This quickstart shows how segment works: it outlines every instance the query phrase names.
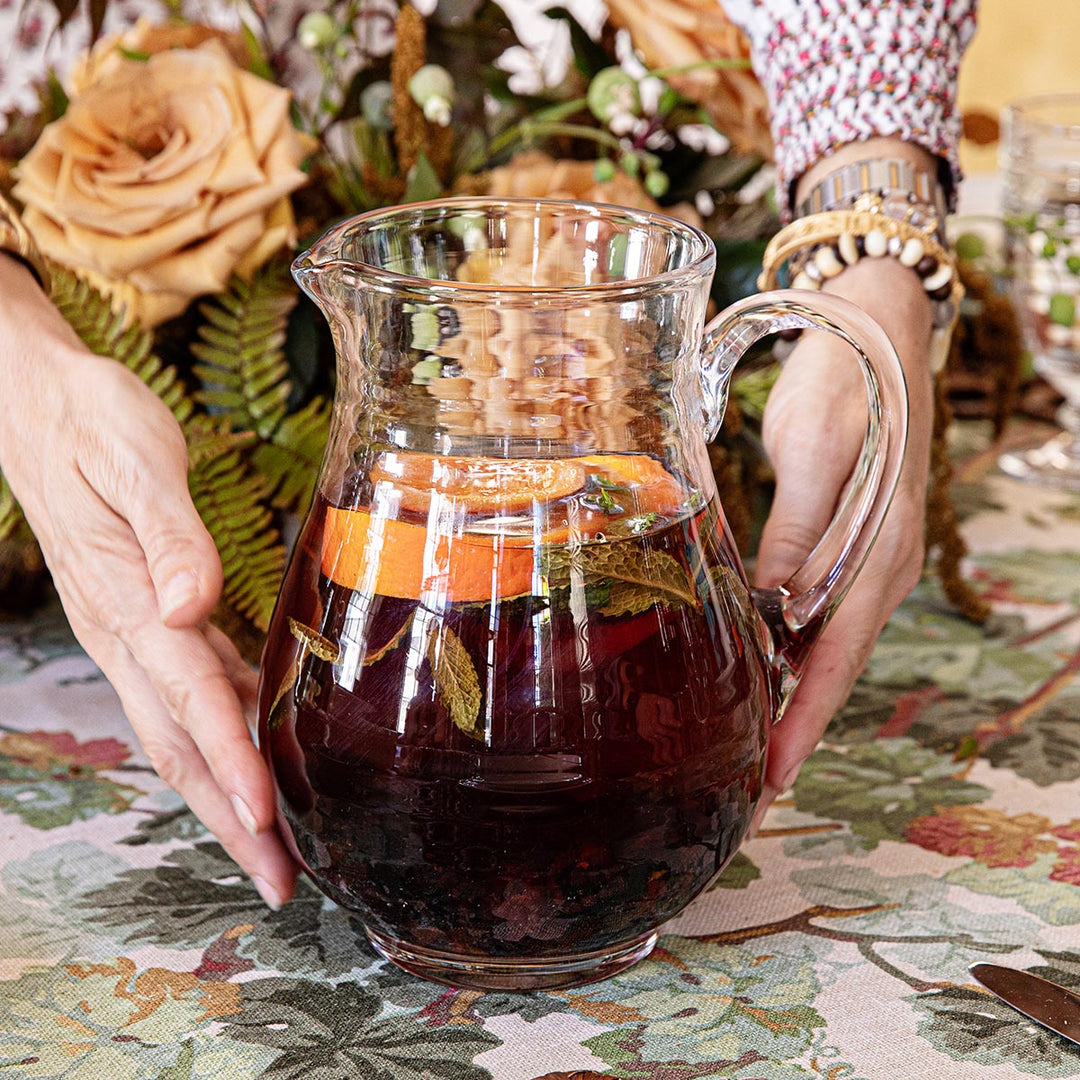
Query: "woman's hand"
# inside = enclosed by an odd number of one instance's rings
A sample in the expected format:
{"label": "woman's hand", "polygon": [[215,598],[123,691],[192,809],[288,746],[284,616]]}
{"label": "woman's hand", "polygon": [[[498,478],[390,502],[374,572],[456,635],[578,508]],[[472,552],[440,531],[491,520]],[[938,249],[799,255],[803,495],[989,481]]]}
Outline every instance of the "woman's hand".
{"label": "woman's hand", "polygon": [[[919,579],[923,563],[925,506],[933,416],[933,397],[928,355],[931,329],[931,308],[918,276],[892,258],[865,258],[828,283],[825,290],[853,301],[880,322],[898,351],[908,383],[910,414],[907,450],[896,493],[873,550],[856,581],[819,640],[784,717],[772,731],[764,793],[755,818],[755,829],[775,795],[788,789],[834,715],[844,703],[888,617]],[[851,349],[832,334],[804,332],[769,397],[764,420],[764,441],[777,477],[774,503],[762,537],[755,575],[758,586],[780,585],[805,559],[827,526],[860,451],[866,424],[866,392],[863,377]]]}
{"label": "woman's hand", "polygon": [[276,908],[291,896],[297,870],[274,829],[274,799],[268,770],[251,739],[244,712],[253,710],[256,678],[224,634],[205,622],[221,591],[222,572],[215,546],[189,499],[186,443],[177,422],[155,394],[121,364],[88,352],[22,266],[0,254],[0,402],[0,465],[40,544],[74,633],[117,691],[130,722],[158,775],[179,793],[253,880],[266,902]]}

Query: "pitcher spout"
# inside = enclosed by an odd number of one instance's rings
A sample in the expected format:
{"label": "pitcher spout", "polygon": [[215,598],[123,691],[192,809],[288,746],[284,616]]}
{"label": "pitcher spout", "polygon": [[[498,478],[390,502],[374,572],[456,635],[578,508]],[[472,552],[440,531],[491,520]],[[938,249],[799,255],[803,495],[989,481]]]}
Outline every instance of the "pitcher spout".
{"label": "pitcher spout", "polygon": [[327,261],[319,259],[316,246],[299,255],[291,265],[292,276],[302,290],[317,306],[332,327],[341,320],[343,313],[339,298],[341,294],[342,263],[338,260]]}

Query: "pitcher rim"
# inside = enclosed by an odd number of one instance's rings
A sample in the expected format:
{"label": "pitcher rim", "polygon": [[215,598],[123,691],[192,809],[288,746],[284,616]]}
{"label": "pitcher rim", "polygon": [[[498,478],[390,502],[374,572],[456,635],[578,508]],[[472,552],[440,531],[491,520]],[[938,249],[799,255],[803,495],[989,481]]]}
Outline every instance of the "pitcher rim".
{"label": "pitcher rim", "polygon": [[[367,285],[397,293],[415,291],[452,294],[461,300],[494,296],[519,297],[535,296],[601,299],[624,298],[657,289],[673,289],[715,269],[715,245],[703,230],[669,214],[590,200],[511,196],[457,196],[372,209],[347,218],[323,233],[292,261],[292,273],[299,278],[336,269],[352,269],[363,273]],[[575,208],[601,218],[616,212],[641,224],[657,224],[692,238],[698,249],[684,266],[632,279],[569,286],[471,282],[403,274],[361,260],[341,258],[318,259],[319,249],[339,240],[344,233],[362,223],[414,213],[422,214],[431,209],[478,209],[483,207]]]}

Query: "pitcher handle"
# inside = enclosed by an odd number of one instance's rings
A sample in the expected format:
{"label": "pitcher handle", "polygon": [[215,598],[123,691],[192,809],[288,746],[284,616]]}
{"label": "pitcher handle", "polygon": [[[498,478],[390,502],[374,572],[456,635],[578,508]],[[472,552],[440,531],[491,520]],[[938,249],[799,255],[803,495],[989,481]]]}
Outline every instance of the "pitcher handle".
{"label": "pitcher handle", "polygon": [[777,589],[754,589],[756,605],[772,631],[792,683],[797,678],[806,653],[851,586],[871,550],[895,490],[902,464],[907,433],[908,403],[906,382],[897,352],[882,328],[856,305],[841,298],[804,290],[781,290],[741,300],[720,314],[706,327],[701,370],[705,397],[706,437],[712,439],[720,428],[732,369],[749,347],[761,337],[787,329],[824,329],[852,345],[866,382],[869,411],[863,446],[845,494],[835,516],[803,564]]}

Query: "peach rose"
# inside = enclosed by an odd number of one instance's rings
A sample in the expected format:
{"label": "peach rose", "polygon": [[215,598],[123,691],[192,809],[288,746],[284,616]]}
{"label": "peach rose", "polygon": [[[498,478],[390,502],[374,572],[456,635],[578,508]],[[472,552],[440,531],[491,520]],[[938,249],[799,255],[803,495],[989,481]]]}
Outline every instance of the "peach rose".
{"label": "peach rose", "polygon": [[132,319],[150,327],[183,311],[194,297],[221,290],[234,272],[249,274],[281,247],[295,242],[295,223],[287,195],[307,181],[299,166],[311,147],[290,122],[290,93],[238,67],[221,41],[214,37],[193,48],[167,49],[142,61],[113,50],[84,69],[82,88],[63,117],[48,125],[18,168],[15,195],[24,205],[23,221],[45,255],[102,289]]}
{"label": "peach rose", "polygon": [[212,39],[221,43],[238,66],[246,69],[250,67],[251,55],[247,42],[241,33],[198,23],[176,22],[156,23],[146,18],[139,18],[134,25],[119,33],[102,37],[70,67],[64,79],[64,88],[69,98],[77,97],[92,84],[115,75],[117,68],[132,54],[154,55],[175,49],[196,49]]}

